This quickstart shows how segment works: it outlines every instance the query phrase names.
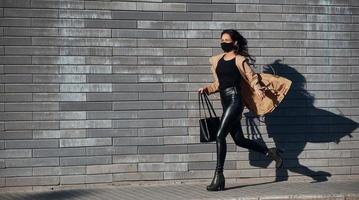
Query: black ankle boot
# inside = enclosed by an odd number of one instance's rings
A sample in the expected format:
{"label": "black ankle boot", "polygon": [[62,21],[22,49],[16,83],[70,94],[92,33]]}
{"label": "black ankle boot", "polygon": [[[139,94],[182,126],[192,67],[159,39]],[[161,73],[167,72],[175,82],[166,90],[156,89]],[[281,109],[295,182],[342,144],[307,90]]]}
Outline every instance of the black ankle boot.
{"label": "black ankle boot", "polygon": [[225,186],[225,179],[223,173],[223,171],[220,171],[216,170],[212,181],[210,185],[207,186],[207,190],[210,191],[217,191],[224,190]]}
{"label": "black ankle boot", "polygon": [[273,148],[269,148],[267,154],[266,152],[266,157],[268,157],[272,160],[275,160],[276,162],[276,163],[275,167],[278,168],[282,167],[283,161],[280,155],[279,154],[279,153],[283,153],[284,151],[283,149],[274,147]]}

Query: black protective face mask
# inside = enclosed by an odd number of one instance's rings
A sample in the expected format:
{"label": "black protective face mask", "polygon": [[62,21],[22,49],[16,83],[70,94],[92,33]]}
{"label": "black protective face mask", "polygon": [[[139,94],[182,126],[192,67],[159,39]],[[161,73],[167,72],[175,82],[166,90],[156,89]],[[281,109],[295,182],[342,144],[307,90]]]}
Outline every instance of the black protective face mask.
{"label": "black protective face mask", "polygon": [[225,52],[229,52],[234,49],[235,49],[234,46],[234,42],[228,43],[222,42],[221,45],[222,50]]}

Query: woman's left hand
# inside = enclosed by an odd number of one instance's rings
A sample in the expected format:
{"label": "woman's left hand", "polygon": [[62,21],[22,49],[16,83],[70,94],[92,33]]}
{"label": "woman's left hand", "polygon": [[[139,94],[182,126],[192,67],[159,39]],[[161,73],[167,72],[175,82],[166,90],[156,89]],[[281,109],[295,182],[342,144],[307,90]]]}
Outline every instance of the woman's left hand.
{"label": "woman's left hand", "polygon": [[263,90],[259,89],[255,89],[255,92],[258,97],[262,99],[261,100],[265,97],[265,92]]}

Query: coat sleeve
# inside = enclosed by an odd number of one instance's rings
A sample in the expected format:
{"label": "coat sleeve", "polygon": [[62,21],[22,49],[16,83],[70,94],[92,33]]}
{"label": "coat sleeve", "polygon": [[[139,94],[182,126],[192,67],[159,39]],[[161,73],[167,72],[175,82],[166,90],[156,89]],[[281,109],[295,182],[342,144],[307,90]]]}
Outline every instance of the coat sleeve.
{"label": "coat sleeve", "polygon": [[219,91],[219,83],[218,78],[216,74],[214,69],[212,60],[213,58],[211,57],[210,56],[209,61],[211,65],[211,69],[213,82],[206,87],[208,91],[208,94],[211,94]]}
{"label": "coat sleeve", "polygon": [[253,89],[261,89],[262,87],[259,83],[258,75],[250,66],[247,62],[247,59],[245,57],[241,56],[240,57],[240,63],[243,68],[246,77],[250,85]]}

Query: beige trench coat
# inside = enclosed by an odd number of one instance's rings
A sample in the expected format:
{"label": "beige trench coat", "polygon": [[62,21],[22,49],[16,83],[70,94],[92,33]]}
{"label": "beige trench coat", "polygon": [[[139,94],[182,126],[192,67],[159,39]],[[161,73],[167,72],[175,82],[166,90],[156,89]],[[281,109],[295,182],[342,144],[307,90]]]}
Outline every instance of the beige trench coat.
{"label": "beige trench coat", "polygon": [[[273,111],[279,104],[283,99],[287,93],[291,86],[292,81],[283,77],[276,75],[265,73],[255,73],[249,65],[245,61],[245,56],[237,55],[235,59],[235,63],[241,74],[243,78],[242,77],[240,84],[241,92],[241,98],[244,105],[257,116],[262,116]],[[209,58],[209,62],[211,63],[211,70],[213,78],[213,82],[206,87],[210,95],[219,91],[219,83],[216,71],[217,64],[224,54],[225,53],[220,54],[216,55]],[[255,89],[260,89],[263,88],[265,92],[265,96],[262,100],[255,92]],[[241,116],[242,119],[242,113]]]}

